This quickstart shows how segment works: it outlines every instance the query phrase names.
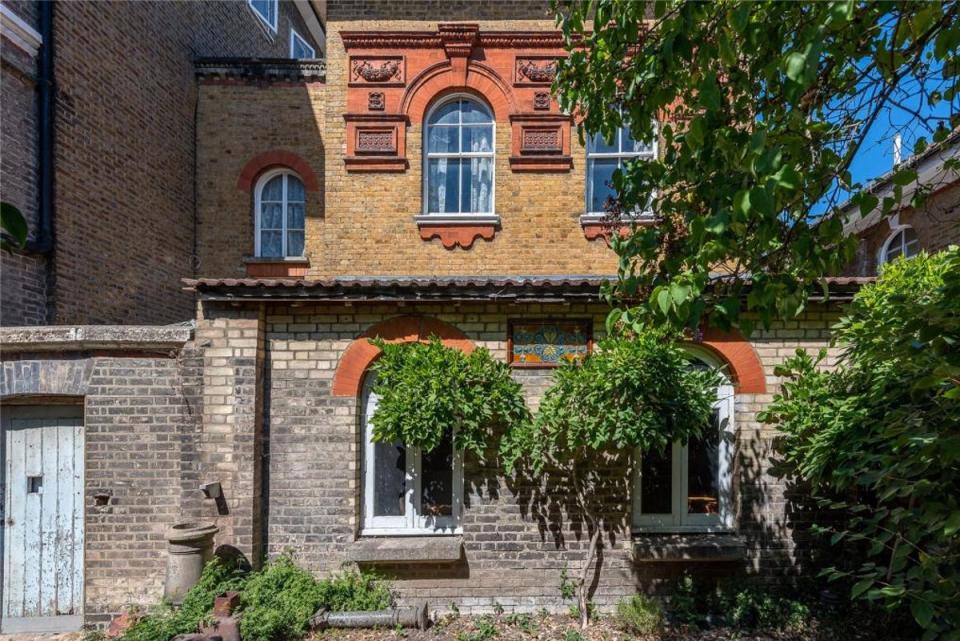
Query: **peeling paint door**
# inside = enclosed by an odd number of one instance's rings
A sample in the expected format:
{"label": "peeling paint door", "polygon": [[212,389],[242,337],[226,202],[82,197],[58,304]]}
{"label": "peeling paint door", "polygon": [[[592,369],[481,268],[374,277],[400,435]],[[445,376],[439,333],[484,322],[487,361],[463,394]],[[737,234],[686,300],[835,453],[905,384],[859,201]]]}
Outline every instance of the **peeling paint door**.
{"label": "peeling paint door", "polygon": [[3,406],[0,410],[2,424],[3,474],[2,538],[3,556],[0,632],[60,632],[80,629],[82,622],[84,526],[83,513],[84,447],[82,406]]}

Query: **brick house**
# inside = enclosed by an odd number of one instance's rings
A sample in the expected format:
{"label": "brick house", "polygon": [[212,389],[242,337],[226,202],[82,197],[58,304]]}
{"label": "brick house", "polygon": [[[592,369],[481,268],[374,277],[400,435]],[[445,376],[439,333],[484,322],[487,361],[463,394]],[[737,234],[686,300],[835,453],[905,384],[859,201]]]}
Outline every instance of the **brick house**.
{"label": "brick house", "polygon": [[[45,452],[44,429],[68,430],[74,453],[68,470],[52,476],[72,479],[72,539],[68,609],[44,612],[44,590],[4,592],[0,631],[42,614],[56,627],[102,622],[129,605],[154,603],[162,594],[168,527],[180,521],[209,521],[218,526],[217,543],[235,545],[255,561],[289,551],[304,566],[322,575],[351,562],[387,574],[403,599],[427,599],[435,610],[455,604],[462,610],[561,608],[560,574],[580,570],[588,536],[563,504],[564,485],[549,486],[556,510],[531,502],[531,488],[514,485],[500,471],[442,447],[428,455],[397,444],[372,444],[367,420],[376,407],[367,370],[378,354],[367,338],[414,342],[436,334],[448,345],[467,350],[482,346],[509,363],[535,408],[559,359],[587,350],[602,333],[607,310],[597,288],[617,270],[601,219],[609,175],[623,159],[656,154],[621,131],[614,143],[578,140],[571,118],[561,113],[548,92],[562,44],[546,3],[343,1],[316,4],[323,27],[324,62],[253,58],[250,52],[210,48],[191,58],[193,81],[184,86],[195,121],[176,125],[192,137],[182,200],[149,214],[186,228],[192,245],[142,254],[142,242],[107,253],[114,266],[143,265],[151,278],[129,283],[115,272],[88,272],[96,289],[54,290],[56,322],[164,322],[194,317],[194,326],[44,326],[0,329],[4,347],[1,389],[5,433],[25,435],[5,447]],[[863,279],[855,276],[834,279],[830,304],[815,299],[803,316],[750,336],[709,331],[689,347],[693,356],[724,368],[727,378],[717,391],[715,430],[710,437],[619,472],[622,492],[609,500],[609,523],[592,600],[600,607],[687,570],[718,574],[751,573],[775,583],[799,574],[806,558],[804,515],[789,501],[790,491],[768,468],[774,432],[755,418],[777,389],[773,368],[798,347],[818,349],[829,341],[829,327]],[[17,467],[7,456],[5,471],[43,515],[44,456]],[[3,568],[17,586],[42,585],[45,567],[25,568],[8,534]],[[86,318],[60,311],[65,295],[97,302]],[[160,166],[129,172],[129,180],[149,182],[166,171]],[[199,485],[216,482],[223,500],[206,499]],[[222,11],[250,12],[255,3],[217,6]],[[62,180],[56,184],[60,199],[78,199]],[[185,290],[173,313],[171,287]],[[149,308],[128,317],[115,309]]]}

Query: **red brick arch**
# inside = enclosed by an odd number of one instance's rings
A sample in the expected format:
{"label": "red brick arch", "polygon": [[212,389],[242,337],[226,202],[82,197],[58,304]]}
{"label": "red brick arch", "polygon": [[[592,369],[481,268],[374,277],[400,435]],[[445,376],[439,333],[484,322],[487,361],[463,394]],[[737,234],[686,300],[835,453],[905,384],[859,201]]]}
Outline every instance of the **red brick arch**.
{"label": "red brick arch", "polygon": [[453,93],[464,91],[479,96],[491,105],[496,122],[508,122],[509,115],[518,111],[514,96],[507,83],[491,67],[472,60],[468,63],[465,80],[447,60],[428,67],[415,77],[406,91],[401,101],[400,111],[408,116],[411,123],[421,123],[429,105],[439,97]]}
{"label": "red brick arch", "polygon": [[251,191],[256,179],[264,170],[274,167],[286,167],[296,172],[303,181],[305,189],[312,192],[320,191],[320,184],[316,175],[305,159],[295,153],[283,150],[272,150],[257,155],[250,159],[244,166],[237,181],[237,188],[247,192]]}
{"label": "red brick arch", "polygon": [[713,353],[729,366],[729,373],[733,381],[736,393],[745,394],[761,394],[766,393],[766,375],[762,364],[752,345],[738,331],[726,332],[713,328],[709,328],[704,331],[703,339],[698,344]]}
{"label": "red brick arch", "polygon": [[333,379],[332,394],[339,397],[356,397],[360,395],[364,375],[370,364],[379,357],[381,350],[370,343],[368,339],[378,337],[390,343],[413,342],[425,342],[432,336],[438,336],[444,345],[470,353],[475,346],[462,331],[452,325],[431,317],[408,315],[396,317],[379,322],[369,328],[349,345],[341,358]]}

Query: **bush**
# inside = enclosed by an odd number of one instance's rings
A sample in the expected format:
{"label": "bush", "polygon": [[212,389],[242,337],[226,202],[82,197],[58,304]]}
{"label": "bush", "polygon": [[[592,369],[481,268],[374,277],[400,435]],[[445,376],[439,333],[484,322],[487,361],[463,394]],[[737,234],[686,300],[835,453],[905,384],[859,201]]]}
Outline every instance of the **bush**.
{"label": "bush", "polygon": [[241,596],[240,632],[244,641],[281,641],[299,637],[305,632],[310,618],[322,606],[334,611],[361,610],[375,610],[389,607],[392,601],[389,588],[369,575],[356,572],[347,572],[319,581],[303,569],[297,567],[289,557],[279,557],[266,565],[263,570],[251,576]]}
{"label": "bush", "polygon": [[690,576],[685,575],[679,580],[669,603],[670,617],[678,622],[701,627],[722,624],[746,630],[781,631],[797,631],[803,629],[811,615],[809,607],[801,601],[774,594],[769,591],[750,585],[744,585],[742,581],[722,581],[714,583],[695,582]]}
{"label": "bush", "polygon": [[247,581],[247,572],[241,568],[215,557],[205,568],[197,584],[187,593],[180,608],[175,610],[168,604],[161,604],[131,626],[122,637],[123,641],[167,641],[177,634],[195,632],[210,614],[215,598],[226,591],[241,591]]}
{"label": "bush", "polygon": [[618,626],[627,632],[638,634],[651,634],[659,632],[663,628],[664,617],[662,609],[658,602],[642,594],[638,593],[628,598],[621,599],[616,606],[615,617]]}
{"label": "bush", "polygon": [[840,368],[828,371],[819,368],[821,360],[800,351],[776,372],[787,379],[763,419],[776,425],[784,435],[777,444],[784,476],[808,484],[822,505],[841,515],[842,527],[820,525],[833,544],[845,544],[846,568],[825,568],[827,577],[849,584],[851,598],[862,598],[891,610],[908,606],[916,622],[925,629],[924,639],[960,639],[960,535],[960,318],[960,251],[956,247],[937,255],[922,254],[886,265],[877,281],[861,290],[835,329],[835,341],[844,350]]}

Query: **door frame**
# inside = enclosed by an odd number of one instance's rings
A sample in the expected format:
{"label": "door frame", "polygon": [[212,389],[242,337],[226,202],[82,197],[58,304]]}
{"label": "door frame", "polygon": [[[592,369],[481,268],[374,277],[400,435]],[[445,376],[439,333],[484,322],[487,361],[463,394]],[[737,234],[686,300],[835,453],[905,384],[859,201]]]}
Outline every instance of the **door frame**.
{"label": "door frame", "polygon": [[[4,398],[0,403],[0,635],[23,633],[62,633],[82,630],[84,618],[86,583],[85,579],[86,559],[86,459],[85,405],[83,397],[49,396]],[[77,614],[65,615],[5,618],[2,605],[4,596],[6,544],[6,495],[7,486],[6,435],[12,416],[30,413],[31,418],[74,417],[80,418],[83,437],[82,455],[83,467],[81,495],[82,499],[81,512],[84,529],[84,534],[81,550],[81,595]]]}

